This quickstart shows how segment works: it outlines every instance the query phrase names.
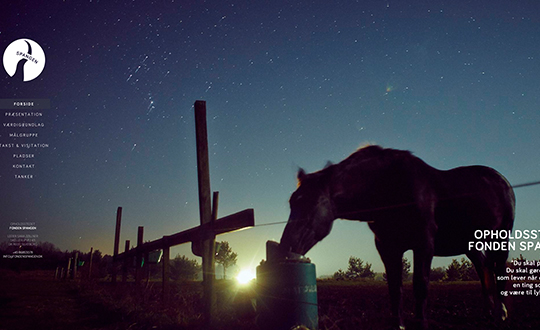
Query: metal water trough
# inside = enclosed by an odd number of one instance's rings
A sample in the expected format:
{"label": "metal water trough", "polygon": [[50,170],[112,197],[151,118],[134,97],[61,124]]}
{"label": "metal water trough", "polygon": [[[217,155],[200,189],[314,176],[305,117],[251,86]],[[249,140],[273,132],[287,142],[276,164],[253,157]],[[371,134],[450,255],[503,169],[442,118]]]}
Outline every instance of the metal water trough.
{"label": "metal water trough", "polygon": [[257,308],[259,312],[257,323],[260,329],[288,330],[296,326],[304,326],[312,330],[318,330],[318,311],[316,273],[315,266],[309,259],[299,255],[286,255],[280,251],[278,242],[267,241],[267,260],[257,267],[257,291],[258,295]]}

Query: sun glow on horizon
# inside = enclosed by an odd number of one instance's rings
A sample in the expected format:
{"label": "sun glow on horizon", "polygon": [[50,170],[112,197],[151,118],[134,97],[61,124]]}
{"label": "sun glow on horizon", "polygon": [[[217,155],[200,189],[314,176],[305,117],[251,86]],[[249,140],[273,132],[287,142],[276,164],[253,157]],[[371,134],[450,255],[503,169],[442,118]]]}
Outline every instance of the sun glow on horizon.
{"label": "sun glow on horizon", "polygon": [[242,285],[246,285],[247,284],[251,281],[256,278],[256,276],[253,270],[249,269],[244,269],[240,271],[236,277],[237,282]]}

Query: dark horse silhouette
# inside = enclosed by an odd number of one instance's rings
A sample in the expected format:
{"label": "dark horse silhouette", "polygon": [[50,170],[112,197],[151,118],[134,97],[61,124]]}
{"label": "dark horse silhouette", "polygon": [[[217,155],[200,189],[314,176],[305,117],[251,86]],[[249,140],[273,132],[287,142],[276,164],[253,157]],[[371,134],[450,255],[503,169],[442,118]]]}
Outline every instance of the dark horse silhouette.
{"label": "dark horse silhouette", "polygon": [[444,171],[433,168],[407,151],[382,148],[378,146],[368,146],[358,150],[340,163],[328,166],[318,172],[306,174],[301,168],[298,173],[299,186],[290,199],[291,213],[280,242],[281,248],[288,252],[304,254],[330,233],[333,221],[338,218],[350,220],[366,221],[375,235],[375,243],[386,269],[391,305],[393,327],[404,329],[401,313],[402,261],[403,252],[413,250],[414,258],[413,289],[416,301],[415,314],[422,327],[427,327],[425,311],[430,269],[433,256],[449,256],[466,254],[473,263],[481,281],[484,295],[495,318],[504,320],[508,316],[499,291],[504,290],[505,281],[496,281],[495,275],[504,275],[508,251],[487,251],[469,250],[468,242],[478,240],[474,238],[474,230],[512,230],[514,218],[515,197],[509,182],[494,169],[483,166],[467,166]]}

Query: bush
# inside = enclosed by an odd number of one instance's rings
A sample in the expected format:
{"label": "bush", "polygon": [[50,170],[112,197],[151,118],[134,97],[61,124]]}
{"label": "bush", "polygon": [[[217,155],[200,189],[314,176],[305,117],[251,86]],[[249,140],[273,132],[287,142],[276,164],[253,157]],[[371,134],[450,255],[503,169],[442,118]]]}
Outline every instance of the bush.
{"label": "bush", "polygon": [[431,269],[430,276],[430,281],[442,281],[445,276],[446,272],[445,268],[441,267],[439,267]]}
{"label": "bush", "polygon": [[446,270],[445,276],[443,278],[444,281],[474,281],[479,279],[475,269],[473,265],[468,259],[462,258],[460,262],[455,259],[453,259],[451,263]]}
{"label": "bush", "polygon": [[358,258],[351,256],[349,259],[349,263],[347,271],[345,273],[341,268],[333,275],[334,279],[339,280],[353,280],[362,278],[365,279],[374,279],[375,275],[371,268],[372,264],[366,262],[364,266],[364,261]]}
{"label": "bush", "polygon": [[177,255],[174,259],[170,261],[170,276],[173,281],[193,280],[197,279],[197,277],[201,269],[201,267],[196,260],[192,260],[183,255]]}

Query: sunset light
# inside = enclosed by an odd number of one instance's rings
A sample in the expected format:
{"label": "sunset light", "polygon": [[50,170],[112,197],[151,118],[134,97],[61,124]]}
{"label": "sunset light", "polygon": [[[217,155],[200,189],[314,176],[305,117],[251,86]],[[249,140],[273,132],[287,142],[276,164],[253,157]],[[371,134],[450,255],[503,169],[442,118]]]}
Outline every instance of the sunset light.
{"label": "sunset light", "polygon": [[252,280],[256,278],[255,273],[250,269],[244,269],[240,271],[236,278],[239,284],[243,285],[247,284]]}

